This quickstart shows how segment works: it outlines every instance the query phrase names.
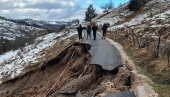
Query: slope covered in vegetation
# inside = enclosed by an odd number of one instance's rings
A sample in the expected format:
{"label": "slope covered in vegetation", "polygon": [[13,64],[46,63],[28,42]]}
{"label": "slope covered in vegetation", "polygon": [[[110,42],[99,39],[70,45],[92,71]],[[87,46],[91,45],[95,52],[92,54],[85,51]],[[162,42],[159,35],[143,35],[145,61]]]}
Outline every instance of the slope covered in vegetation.
{"label": "slope covered in vegetation", "polygon": [[129,9],[129,6],[131,6],[131,2],[125,4],[115,9],[109,14],[108,14],[101,18],[96,20],[97,24],[101,27],[103,23],[110,23],[111,25],[109,29],[108,37],[122,44],[130,57],[135,61],[136,65],[140,68],[139,70],[143,73],[149,77],[154,81],[154,85],[153,85],[157,91],[160,95],[160,97],[169,97],[170,83],[170,70],[169,66],[170,45],[169,41],[170,37],[169,38],[170,32],[170,0],[130,0],[133,1],[140,1],[137,3],[142,3],[142,5],[138,8],[134,10]]}

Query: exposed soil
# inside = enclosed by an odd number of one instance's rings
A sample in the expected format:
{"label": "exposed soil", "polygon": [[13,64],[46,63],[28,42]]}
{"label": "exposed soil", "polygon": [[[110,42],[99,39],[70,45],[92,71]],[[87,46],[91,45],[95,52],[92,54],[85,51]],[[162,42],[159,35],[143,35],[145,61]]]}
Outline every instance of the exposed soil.
{"label": "exposed soil", "polygon": [[74,43],[53,59],[49,61],[41,67],[31,71],[22,76],[16,78],[5,82],[0,85],[0,97],[75,97],[76,95],[80,95],[83,97],[87,97],[91,95],[91,97],[102,97],[108,93],[113,93],[123,91],[127,91],[131,88],[132,80],[132,76],[130,72],[126,67],[122,67],[118,68],[115,70],[110,72],[102,69],[99,65],[93,65],[89,64],[90,62],[91,56],[89,52],[87,51],[90,49],[90,45],[86,44],[84,44]]}

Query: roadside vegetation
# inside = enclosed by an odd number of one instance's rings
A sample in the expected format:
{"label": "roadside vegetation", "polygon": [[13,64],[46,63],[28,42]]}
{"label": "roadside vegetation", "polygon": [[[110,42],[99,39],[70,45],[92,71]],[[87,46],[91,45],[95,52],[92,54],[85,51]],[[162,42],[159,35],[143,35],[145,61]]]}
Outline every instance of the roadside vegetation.
{"label": "roadside vegetation", "polygon": [[156,39],[153,37],[144,37],[146,38],[141,37],[139,33],[133,33],[134,30],[138,30],[136,29],[130,30],[133,31],[128,34],[127,33],[123,35],[119,33],[129,32],[128,31],[120,30],[118,30],[114,32],[110,32],[108,36],[111,36],[108,38],[110,38],[120,43],[124,46],[124,49],[132,60],[134,60],[135,64],[139,67],[139,71],[153,80],[154,84],[155,85],[153,85],[155,89],[159,94],[160,97],[169,97],[170,85],[170,73],[169,54],[169,43],[166,43],[168,42],[164,40],[168,40],[168,36],[165,35],[167,35],[169,31],[168,30],[169,28],[165,30],[160,32],[168,32],[165,34],[157,34],[161,36],[156,37]]}

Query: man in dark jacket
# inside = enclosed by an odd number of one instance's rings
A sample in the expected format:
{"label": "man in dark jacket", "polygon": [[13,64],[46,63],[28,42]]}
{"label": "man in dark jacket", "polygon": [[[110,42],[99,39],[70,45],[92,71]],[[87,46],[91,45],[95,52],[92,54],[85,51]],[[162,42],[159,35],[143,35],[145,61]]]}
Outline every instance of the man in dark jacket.
{"label": "man in dark jacket", "polygon": [[105,22],[102,28],[103,32],[102,40],[103,39],[105,39],[108,26],[107,26]]}
{"label": "man in dark jacket", "polygon": [[90,38],[91,40],[91,26],[89,24],[87,27],[87,39]]}
{"label": "man in dark jacket", "polygon": [[93,31],[94,40],[96,40],[96,36],[98,27],[94,24],[93,25],[92,29]]}
{"label": "man in dark jacket", "polygon": [[82,38],[82,32],[84,28],[83,28],[81,24],[80,23],[79,27],[77,27],[78,34],[79,36],[79,40],[83,39]]}

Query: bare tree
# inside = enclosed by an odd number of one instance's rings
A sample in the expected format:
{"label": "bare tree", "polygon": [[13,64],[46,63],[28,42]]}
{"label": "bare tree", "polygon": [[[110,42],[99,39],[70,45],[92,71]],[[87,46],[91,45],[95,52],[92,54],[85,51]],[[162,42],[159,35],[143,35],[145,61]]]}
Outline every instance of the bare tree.
{"label": "bare tree", "polygon": [[[135,33],[134,29],[136,27],[131,28],[132,37],[134,45],[137,43],[138,46],[141,50],[140,37],[140,36]],[[135,41],[135,39],[136,39],[136,40]]]}
{"label": "bare tree", "polygon": [[8,40],[4,38],[2,44],[3,52],[6,52],[7,50],[7,48]]}
{"label": "bare tree", "polygon": [[159,56],[159,52],[161,41],[162,36],[165,34],[166,28],[162,27],[164,28],[160,28],[158,31],[158,40],[157,49],[156,58],[160,57]]}
{"label": "bare tree", "polygon": [[134,32],[134,28],[131,28],[131,33],[134,45],[136,44],[136,39],[135,41],[136,36]]}
{"label": "bare tree", "polygon": [[149,35],[147,33],[146,38],[146,42],[147,52],[149,52]]}
{"label": "bare tree", "polygon": [[157,51],[156,58],[160,57],[159,56],[159,52],[161,40],[162,35],[159,35],[157,47]]}
{"label": "bare tree", "polygon": [[110,10],[114,8],[114,5],[112,0],[109,1],[109,2],[101,6],[100,6],[104,11],[108,13],[109,11]]}
{"label": "bare tree", "polygon": [[165,47],[167,48],[165,49],[166,51],[165,50],[167,61],[168,66],[170,63],[170,40],[168,40]]}

